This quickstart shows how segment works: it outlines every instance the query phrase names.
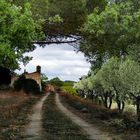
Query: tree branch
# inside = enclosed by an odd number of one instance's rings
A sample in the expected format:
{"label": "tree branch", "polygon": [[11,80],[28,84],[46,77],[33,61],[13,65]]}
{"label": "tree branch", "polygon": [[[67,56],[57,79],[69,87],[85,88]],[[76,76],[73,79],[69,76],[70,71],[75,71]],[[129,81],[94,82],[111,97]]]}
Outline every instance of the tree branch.
{"label": "tree branch", "polygon": [[36,44],[41,44],[39,45],[48,44],[61,44],[72,43],[76,43],[77,41],[78,40],[74,40],[70,41],[34,41],[31,43]]}
{"label": "tree branch", "polygon": [[78,42],[82,39],[81,36],[77,35],[69,34],[62,34],[58,33],[60,34],[53,34],[55,35],[51,34],[47,35],[45,40],[39,41],[34,41],[31,43],[36,44],[44,45],[47,44],[67,44],[65,43],[69,44],[76,43],[80,43]]}
{"label": "tree branch", "polygon": [[61,37],[62,38],[58,37],[51,37],[50,39],[42,41],[34,41],[31,43],[36,44],[44,45],[47,44],[64,44],[68,43],[66,44],[76,43],[80,41],[81,39],[82,38],[78,36],[78,37],[70,35],[69,36]]}

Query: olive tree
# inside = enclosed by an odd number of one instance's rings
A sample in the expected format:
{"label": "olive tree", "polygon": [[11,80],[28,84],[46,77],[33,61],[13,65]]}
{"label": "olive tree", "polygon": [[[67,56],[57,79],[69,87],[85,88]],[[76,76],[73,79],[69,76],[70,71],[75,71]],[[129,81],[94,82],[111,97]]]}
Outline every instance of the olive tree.
{"label": "olive tree", "polygon": [[124,61],[120,66],[119,72],[120,74],[121,81],[125,90],[125,92],[130,96],[128,97],[133,97],[134,101],[135,100],[137,107],[137,113],[139,121],[140,119],[140,67],[138,63],[130,59],[128,59]]}

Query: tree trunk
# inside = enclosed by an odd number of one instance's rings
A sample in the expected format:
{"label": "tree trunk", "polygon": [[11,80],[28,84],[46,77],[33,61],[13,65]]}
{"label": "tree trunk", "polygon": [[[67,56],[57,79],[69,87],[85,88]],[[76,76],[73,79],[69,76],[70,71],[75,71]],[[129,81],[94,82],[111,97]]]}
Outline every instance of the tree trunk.
{"label": "tree trunk", "polygon": [[122,104],[121,108],[121,112],[123,112],[124,111],[125,103],[123,100],[122,103],[120,104]]}
{"label": "tree trunk", "polygon": [[105,92],[103,96],[101,96],[103,104],[107,109],[108,107],[108,98],[106,93]]}
{"label": "tree trunk", "polygon": [[121,104],[119,100],[115,101],[117,102],[118,110],[121,114]]}
{"label": "tree trunk", "polygon": [[140,121],[140,95],[138,96],[137,96],[132,93],[130,93],[133,98],[134,98],[136,102],[136,106],[137,116],[137,120]]}
{"label": "tree trunk", "polygon": [[95,92],[91,91],[91,97],[92,103],[94,98],[94,93]]}
{"label": "tree trunk", "polygon": [[109,99],[109,107],[107,108],[111,109],[113,96],[112,95]]}
{"label": "tree trunk", "polygon": [[95,103],[98,103],[98,95],[95,95]]}
{"label": "tree trunk", "polygon": [[123,113],[122,112],[124,108],[124,104],[125,106],[124,101],[120,101],[119,98],[119,93],[114,85],[113,87],[116,93],[116,101],[118,108],[119,113]]}
{"label": "tree trunk", "polygon": [[124,101],[119,101],[118,99],[117,104],[119,113],[122,113],[124,111],[125,103]]}
{"label": "tree trunk", "polygon": [[105,94],[104,96],[104,104],[107,109],[108,107],[108,98]]}
{"label": "tree trunk", "polygon": [[138,121],[140,121],[140,96],[138,96],[136,97],[136,101],[137,111]]}
{"label": "tree trunk", "polygon": [[114,95],[111,95],[112,92],[110,90],[109,95],[109,104],[108,108],[111,109],[112,105],[112,102]]}

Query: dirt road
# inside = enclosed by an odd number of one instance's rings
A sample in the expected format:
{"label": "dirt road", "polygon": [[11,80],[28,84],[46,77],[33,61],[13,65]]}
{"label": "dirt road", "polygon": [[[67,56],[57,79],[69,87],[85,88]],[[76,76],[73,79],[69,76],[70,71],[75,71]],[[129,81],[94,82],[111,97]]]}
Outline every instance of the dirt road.
{"label": "dirt road", "polygon": [[90,140],[112,140],[112,138],[111,138],[99,130],[95,127],[92,127],[94,126],[90,124],[85,121],[70,111],[65,107],[63,106],[59,99],[59,94],[56,94],[56,103],[58,108],[66,115],[76,124],[80,126],[82,130],[83,129],[88,135]]}

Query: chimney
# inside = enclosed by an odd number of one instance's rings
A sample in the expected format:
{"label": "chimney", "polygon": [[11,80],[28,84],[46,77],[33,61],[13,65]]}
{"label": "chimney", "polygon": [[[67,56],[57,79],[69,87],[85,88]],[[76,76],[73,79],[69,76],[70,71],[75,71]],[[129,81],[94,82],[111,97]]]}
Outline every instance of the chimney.
{"label": "chimney", "polygon": [[37,66],[36,68],[36,72],[41,73],[41,66]]}

